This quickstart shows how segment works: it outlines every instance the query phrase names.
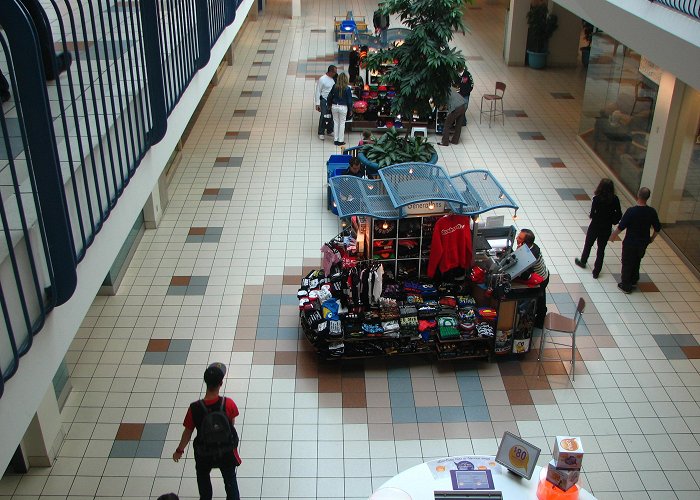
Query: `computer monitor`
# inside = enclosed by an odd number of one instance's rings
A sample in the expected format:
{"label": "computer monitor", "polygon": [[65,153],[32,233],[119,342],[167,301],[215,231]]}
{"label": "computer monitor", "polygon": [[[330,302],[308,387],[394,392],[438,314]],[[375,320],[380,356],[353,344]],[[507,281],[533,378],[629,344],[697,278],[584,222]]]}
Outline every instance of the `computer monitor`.
{"label": "computer monitor", "polygon": [[503,436],[495,460],[496,462],[502,465],[511,472],[522,477],[529,480],[534,472],[541,449],[515,435],[506,431]]}

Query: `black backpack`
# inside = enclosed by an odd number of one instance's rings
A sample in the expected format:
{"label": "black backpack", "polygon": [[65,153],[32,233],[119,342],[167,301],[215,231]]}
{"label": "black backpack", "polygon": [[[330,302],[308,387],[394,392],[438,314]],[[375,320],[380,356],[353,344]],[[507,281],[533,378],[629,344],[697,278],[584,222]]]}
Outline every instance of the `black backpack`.
{"label": "black backpack", "polygon": [[194,444],[195,459],[216,467],[235,463],[234,450],[238,447],[239,439],[236,429],[230,421],[225,409],[226,398],[222,397],[219,409],[211,409],[205,405],[203,399],[198,402],[204,412],[204,417],[197,429],[197,434]]}

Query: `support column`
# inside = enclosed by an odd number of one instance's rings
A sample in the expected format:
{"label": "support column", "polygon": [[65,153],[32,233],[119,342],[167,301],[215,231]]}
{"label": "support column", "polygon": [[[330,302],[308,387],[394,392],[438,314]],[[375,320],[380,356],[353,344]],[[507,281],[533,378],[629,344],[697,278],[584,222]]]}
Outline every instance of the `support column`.
{"label": "support column", "polygon": [[551,12],[558,17],[558,28],[553,34],[549,44],[549,53],[547,61],[548,66],[557,67],[574,67],[578,65],[579,57],[579,48],[581,39],[582,23],[581,18],[557,4],[551,4]]}
{"label": "support column", "polygon": [[528,28],[527,21],[527,13],[530,8],[530,0],[510,0],[510,5],[507,11],[507,17],[505,29],[504,49],[503,54],[506,64],[510,66],[523,66],[525,61]]}
{"label": "support column", "polygon": [[641,182],[642,186],[649,187],[652,192],[650,204],[658,208],[661,222],[675,222],[678,208],[677,203],[680,198],[677,190],[682,190],[685,177],[684,170],[687,170],[695,139],[697,117],[700,112],[700,94],[670,73],[664,72],[661,77],[657,94],[653,120],[647,144],[647,150]]}
{"label": "support column", "polygon": [[51,466],[57,454],[63,439],[63,433],[60,412],[53,385],[51,383],[21,442],[21,446],[30,466]]}
{"label": "support column", "polygon": [[161,175],[159,182],[152,192],[143,208],[144,220],[144,224],[147,229],[155,229],[157,228],[162,216],[163,210],[161,203],[160,185],[163,179],[164,175]]}
{"label": "support column", "polygon": [[292,4],[292,18],[302,17],[301,16],[301,0],[291,0]]}

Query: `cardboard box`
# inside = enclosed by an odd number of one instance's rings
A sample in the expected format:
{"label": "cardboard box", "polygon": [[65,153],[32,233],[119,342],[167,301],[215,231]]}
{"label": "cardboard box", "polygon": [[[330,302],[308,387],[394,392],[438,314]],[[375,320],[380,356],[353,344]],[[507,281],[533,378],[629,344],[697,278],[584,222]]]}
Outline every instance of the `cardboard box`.
{"label": "cardboard box", "polygon": [[580,474],[580,469],[563,469],[557,468],[555,460],[552,460],[548,465],[546,479],[548,481],[564,491],[568,490],[578,482]]}
{"label": "cardboard box", "polygon": [[580,469],[582,466],[582,462],[584,451],[580,437],[566,436],[556,436],[553,451],[553,456],[556,468],[561,469]]}

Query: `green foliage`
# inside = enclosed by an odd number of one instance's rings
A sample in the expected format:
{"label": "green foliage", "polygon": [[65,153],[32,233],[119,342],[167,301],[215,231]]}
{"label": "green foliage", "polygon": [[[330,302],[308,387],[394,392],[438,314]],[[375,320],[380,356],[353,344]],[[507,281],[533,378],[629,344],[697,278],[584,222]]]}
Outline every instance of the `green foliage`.
{"label": "green foliage", "polygon": [[397,94],[392,103],[392,113],[410,117],[415,110],[420,115],[430,114],[430,98],[440,105],[447,104],[450,92],[450,87],[466,63],[461,51],[449,46],[455,31],[466,32],[466,27],[463,20],[463,6],[474,0],[386,0],[379,10],[387,14],[398,14],[403,24],[412,30],[403,43],[368,55],[368,68],[377,70],[385,62],[397,61],[396,65],[384,74],[381,84],[393,86],[397,90]]}
{"label": "green foliage", "polygon": [[364,145],[362,151],[365,156],[371,161],[378,164],[379,168],[399,163],[410,162],[428,162],[436,152],[433,146],[423,137],[405,137],[399,134],[396,128],[388,130],[385,134],[378,139],[376,143]]}
{"label": "green foliage", "polygon": [[528,33],[528,50],[541,53],[546,52],[549,40],[558,27],[558,20],[557,16],[553,14],[549,14],[547,3],[541,3],[531,7],[527,15],[527,20],[529,28]]}

